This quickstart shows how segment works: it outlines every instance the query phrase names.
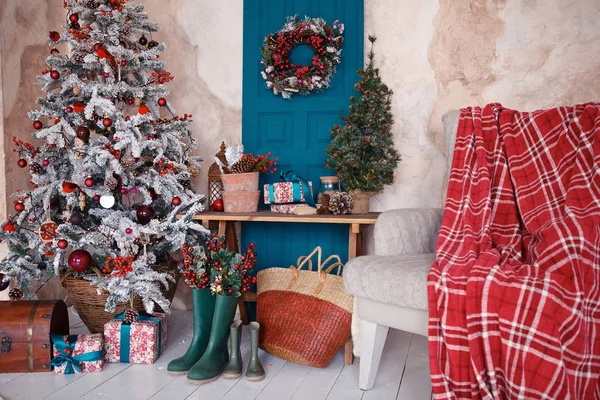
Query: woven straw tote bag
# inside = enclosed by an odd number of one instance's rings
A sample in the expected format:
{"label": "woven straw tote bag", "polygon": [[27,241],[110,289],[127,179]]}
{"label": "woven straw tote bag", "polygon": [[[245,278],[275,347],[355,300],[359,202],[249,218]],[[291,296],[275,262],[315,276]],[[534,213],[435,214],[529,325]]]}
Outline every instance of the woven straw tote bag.
{"label": "woven straw tote bag", "polygon": [[[257,319],[261,326],[260,345],[266,351],[280,358],[300,364],[322,368],[326,367],[350,336],[353,301],[353,296],[344,292],[341,274],[342,264],[338,255],[332,255],[322,262],[322,250],[318,246],[307,256],[301,256],[297,262],[297,267],[281,268],[271,268],[260,271],[257,276]],[[317,270],[313,271],[312,257],[317,254]],[[330,274],[337,267],[337,274]],[[307,270],[301,269],[307,265]]]}

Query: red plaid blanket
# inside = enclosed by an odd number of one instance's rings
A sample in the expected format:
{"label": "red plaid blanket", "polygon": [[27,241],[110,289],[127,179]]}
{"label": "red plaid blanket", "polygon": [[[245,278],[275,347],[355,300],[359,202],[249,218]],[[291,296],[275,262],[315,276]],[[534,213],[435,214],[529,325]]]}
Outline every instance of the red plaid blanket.
{"label": "red plaid blanket", "polygon": [[483,109],[476,107],[462,110],[449,182],[448,195],[437,245],[437,259],[428,277],[429,315],[429,348],[434,399],[600,399],[600,104],[587,104],[530,113],[515,112],[494,104]]}

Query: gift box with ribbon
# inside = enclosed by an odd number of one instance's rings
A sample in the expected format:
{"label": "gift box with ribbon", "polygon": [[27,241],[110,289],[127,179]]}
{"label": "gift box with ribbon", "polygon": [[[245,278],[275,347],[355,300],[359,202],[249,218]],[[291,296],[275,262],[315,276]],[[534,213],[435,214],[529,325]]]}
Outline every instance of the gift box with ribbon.
{"label": "gift box with ribbon", "polygon": [[152,315],[144,313],[140,313],[135,321],[127,324],[124,320],[124,313],[123,312],[104,325],[104,340],[105,362],[118,362],[148,364],[154,363],[166,348],[167,336],[167,323],[165,314],[159,313]]}
{"label": "gift box with ribbon", "polygon": [[316,207],[313,196],[312,186],[312,182],[306,180],[293,171],[286,172],[282,172],[280,176],[282,181],[271,184],[264,184],[264,204],[279,204],[302,203],[306,203],[313,207]]}
{"label": "gift box with ribbon", "polygon": [[102,334],[87,334],[63,336],[55,334],[50,335],[53,345],[53,357],[50,364],[54,367],[55,374],[72,374],[76,373],[101,371],[103,368],[103,341]]}

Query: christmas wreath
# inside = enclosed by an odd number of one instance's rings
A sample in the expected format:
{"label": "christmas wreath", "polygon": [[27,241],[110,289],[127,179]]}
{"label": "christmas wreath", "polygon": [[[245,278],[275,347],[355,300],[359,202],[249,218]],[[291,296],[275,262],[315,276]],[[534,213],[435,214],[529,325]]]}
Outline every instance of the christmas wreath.
{"label": "christmas wreath", "polygon": [[[336,20],[331,28],[322,18],[314,18],[306,17],[302,20],[298,20],[296,16],[288,17],[286,24],[280,31],[267,35],[261,50],[263,69],[261,74],[266,83],[267,88],[272,89],[275,95],[281,94],[283,98],[288,99],[295,93],[307,95],[313,92],[322,92],[330,86],[331,78],[336,71],[336,67],[341,61],[340,57],[343,40],[344,25]],[[303,44],[311,45],[314,51],[311,65],[298,65],[290,62],[289,57],[294,48]]]}

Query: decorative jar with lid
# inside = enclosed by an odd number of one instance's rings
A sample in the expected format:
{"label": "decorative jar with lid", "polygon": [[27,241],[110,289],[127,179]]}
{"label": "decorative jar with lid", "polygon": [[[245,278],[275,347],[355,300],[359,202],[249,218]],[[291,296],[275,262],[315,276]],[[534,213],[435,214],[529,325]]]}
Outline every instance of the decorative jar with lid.
{"label": "decorative jar with lid", "polygon": [[321,176],[320,179],[320,188],[318,196],[318,203],[321,204],[322,195],[326,194],[330,196],[334,193],[340,191],[340,186],[339,177],[335,176]]}

